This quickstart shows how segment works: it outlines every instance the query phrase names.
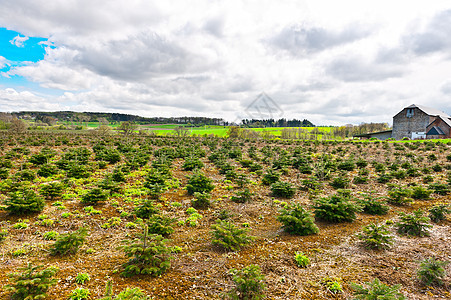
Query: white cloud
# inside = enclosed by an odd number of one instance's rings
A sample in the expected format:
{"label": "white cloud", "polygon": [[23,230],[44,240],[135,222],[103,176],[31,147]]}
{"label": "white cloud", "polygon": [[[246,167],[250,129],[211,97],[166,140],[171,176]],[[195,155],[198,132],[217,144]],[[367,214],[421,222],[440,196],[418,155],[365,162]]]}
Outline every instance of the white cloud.
{"label": "white cloud", "polygon": [[22,37],[19,35],[18,35],[15,37],[11,40],[10,39],[10,43],[18,47],[24,47],[24,42],[28,40],[29,38],[25,36],[23,37]]}
{"label": "white cloud", "polygon": [[[449,3],[442,1],[404,3],[385,0],[370,3],[356,0],[332,1],[265,0],[257,1],[232,0],[228,1],[186,1],[110,0],[107,6],[101,1],[82,0],[76,1],[54,0],[50,6],[45,0],[3,0],[0,12],[0,25],[19,32],[23,35],[50,38],[43,61],[15,66],[5,74],[23,76],[44,88],[62,90],[64,94],[42,96],[42,90],[2,91],[0,110],[35,109],[63,109],[124,112],[150,116],[204,115],[234,119],[239,115],[243,116],[247,104],[264,90],[281,106],[287,118],[307,118],[319,124],[359,123],[363,121],[391,121],[391,116],[404,106],[415,103],[446,109],[449,95],[449,53],[451,43],[446,31],[449,26]],[[9,63],[0,56],[0,68]]]}

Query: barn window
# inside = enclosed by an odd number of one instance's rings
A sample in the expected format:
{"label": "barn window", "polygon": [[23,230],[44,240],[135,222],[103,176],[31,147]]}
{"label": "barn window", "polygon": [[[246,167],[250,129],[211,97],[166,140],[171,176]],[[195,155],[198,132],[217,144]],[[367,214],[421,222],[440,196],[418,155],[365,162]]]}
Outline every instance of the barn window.
{"label": "barn window", "polygon": [[414,115],[414,109],[412,108],[407,108],[406,117],[410,118],[411,117]]}

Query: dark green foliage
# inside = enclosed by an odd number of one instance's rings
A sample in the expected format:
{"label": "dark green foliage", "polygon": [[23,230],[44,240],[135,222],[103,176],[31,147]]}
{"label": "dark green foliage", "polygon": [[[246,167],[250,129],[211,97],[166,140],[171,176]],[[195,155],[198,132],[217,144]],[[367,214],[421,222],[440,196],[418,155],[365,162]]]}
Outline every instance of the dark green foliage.
{"label": "dark green foliage", "polygon": [[58,167],[52,164],[44,164],[38,169],[37,174],[38,175],[46,178],[54,175],[58,173]]}
{"label": "dark green foliage", "polygon": [[36,177],[36,173],[32,170],[26,169],[28,170],[23,170],[16,173],[14,176],[18,181],[33,181]]}
{"label": "dark green foliage", "polygon": [[333,179],[330,183],[331,186],[336,189],[343,189],[349,186],[350,182],[350,180],[344,175],[342,174],[334,178]]}
{"label": "dark green foliage", "polygon": [[362,208],[364,213],[370,214],[373,215],[384,215],[388,213],[389,209],[389,207],[382,202],[378,199],[374,198],[370,195],[366,195],[365,194],[364,199],[359,200],[358,203]]}
{"label": "dark green foliage", "polygon": [[53,255],[60,255],[75,254],[83,243],[84,243],[88,234],[88,230],[86,227],[82,227],[77,230],[71,233],[62,234],[58,236],[56,241],[50,249],[50,253]]}
{"label": "dark green foliage", "polygon": [[114,181],[111,175],[107,175],[98,185],[98,187],[104,190],[109,191],[109,194],[112,195],[112,193],[116,192],[120,192],[121,188],[118,182]]}
{"label": "dark green foliage", "polygon": [[1,242],[5,239],[8,234],[8,231],[5,229],[0,229],[0,242]]}
{"label": "dark green foliage", "polygon": [[44,199],[37,195],[34,190],[26,187],[19,187],[16,191],[9,193],[7,198],[4,203],[6,206],[6,211],[13,215],[22,215],[32,213],[41,212],[45,205]]}
{"label": "dark green foliage", "polygon": [[422,284],[429,286],[434,285],[443,285],[443,280],[446,276],[445,266],[450,263],[447,261],[441,261],[431,257],[422,261],[418,270],[417,273],[418,278]]}
{"label": "dark green foliage", "polygon": [[148,224],[148,230],[150,234],[155,234],[160,235],[166,237],[170,235],[170,234],[174,232],[172,225],[176,220],[175,219],[158,214],[154,214],[156,215],[151,216],[146,223]]}
{"label": "dark green foliage", "polygon": [[102,189],[98,187],[95,187],[90,190],[85,194],[82,197],[81,203],[85,204],[89,204],[87,205],[95,204],[109,200],[108,199],[108,194]]}
{"label": "dark green foliage", "polygon": [[376,249],[380,250],[389,248],[392,243],[393,238],[388,230],[386,225],[377,225],[372,223],[367,226],[363,227],[363,232],[358,235],[359,239],[363,242],[364,246],[369,249]]}
{"label": "dark green foliage", "polygon": [[253,193],[247,188],[243,189],[245,190],[239,191],[235,194],[237,195],[233,195],[231,198],[232,201],[238,203],[245,203],[250,201],[253,195]]}
{"label": "dark green foliage", "polygon": [[114,296],[113,295],[112,286],[112,282],[109,280],[106,287],[105,295],[104,297],[99,299],[100,300],[151,300],[151,298],[146,295],[141,289],[137,288],[127,288],[119,293],[118,295]]}
{"label": "dark green foliage", "polygon": [[84,178],[88,178],[90,175],[91,170],[85,165],[77,163],[69,163],[67,172],[67,176],[71,178],[75,178],[77,179]]}
{"label": "dark green foliage", "polygon": [[407,176],[407,172],[404,170],[396,170],[398,171],[394,171],[390,172],[390,175],[395,178],[398,179],[405,179]]}
{"label": "dark green foliage", "polygon": [[353,183],[356,184],[366,184],[368,181],[368,177],[364,176],[356,176],[355,178],[354,176]]}
{"label": "dark green foliage", "polygon": [[190,171],[196,169],[200,169],[204,167],[204,164],[196,157],[189,157],[191,158],[186,158],[184,163],[182,167],[184,171]]}
{"label": "dark green foliage", "polygon": [[216,223],[211,226],[212,230],[213,239],[211,244],[220,246],[228,251],[239,251],[241,247],[245,246],[251,242],[254,238],[247,235],[248,229],[246,228],[239,228],[230,222],[221,220],[217,220]]}
{"label": "dark green foliage", "polygon": [[188,194],[192,195],[196,192],[205,193],[209,193],[214,189],[214,185],[212,184],[212,180],[206,176],[201,172],[197,172],[188,178],[188,181],[186,187]]}
{"label": "dark green foliage", "polygon": [[426,200],[430,198],[430,196],[433,191],[429,190],[426,188],[422,186],[416,186],[412,188],[412,192],[411,197],[414,199],[422,200]]}
{"label": "dark green foliage", "polygon": [[349,171],[353,171],[355,169],[356,165],[354,161],[352,160],[346,160],[337,164],[337,169],[342,170]]}
{"label": "dark green foliage", "polygon": [[194,195],[195,198],[191,200],[191,202],[192,206],[198,209],[204,209],[210,206],[211,203],[210,202],[211,195],[208,193],[203,193],[195,192]]}
{"label": "dark green foliage", "polygon": [[311,214],[307,211],[299,204],[293,204],[281,209],[280,214],[276,219],[283,224],[283,229],[287,232],[291,234],[301,235],[302,236],[306,235],[315,234],[319,232],[318,227],[314,223],[314,219]]}
{"label": "dark green foliage", "polygon": [[446,214],[450,213],[451,211],[451,210],[449,207],[449,205],[443,204],[439,204],[437,205],[436,205],[429,210],[429,217],[431,220],[432,221],[437,223],[446,219]]}
{"label": "dark green foliage", "polygon": [[111,179],[116,182],[126,182],[125,174],[124,173],[121,168],[116,168],[113,171],[112,175],[111,173]]}
{"label": "dark green foliage", "polygon": [[64,189],[64,185],[59,182],[51,182],[47,184],[45,184],[41,187],[40,194],[48,199],[52,200],[56,198],[61,197],[62,194]]}
{"label": "dark green foliage", "polygon": [[356,161],[355,165],[356,164],[358,168],[365,168],[368,164],[368,162],[362,158],[360,158]]}
{"label": "dark green foliage", "polygon": [[167,173],[164,173],[167,171],[161,171],[161,169],[151,168],[153,169],[150,169],[146,177],[146,181],[145,181],[144,185],[148,190],[149,188],[149,193],[152,198],[159,198],[160,194],[164,192],[167,188],[166,181],[167,177]]}
{"label": "dark green foliage", "polygon": [[43,270],[39,271],[44,266],[34,266],[29,262],[28,265],[19,269],[22,273],[13,273],[8,275],[10,279],[11,284],[5,286],[6,290],[12,292],[11,299],[18,300],[34,300],[46,298],[46,294],[50,287],[56,284],[58,280],[53,278],[58,271],[58,267],[49,267]]}
{"label": "dark green foliage", "polygon": [[421,175],[418,169],[413,167],[411,167],[407,169],[407,175],[410,177],[419,177]]}
{"label": "dark green foliage", "polygon": [[159,213],[159,211],[154,205],[154,204],[153,200],[149,199],[146,199],[140,206],[136,208],[134,213],[138,218],[147,219],[154,215]]}
{"label": "dark green foliage", "polygon": [[231,292],[227,293],[227,296],[234,300],[258,300],[266,298],[264,292],[266,288],[265,281],[265,276],[261,274],[260,267],[257,265],[249,265],[241,270],[233,269],[228,272],[233,275],[233,281],[235,286]]}
{"label": "dark green foliage", "polygon": [[393,178],[390,174],[386,173],[381,173],[377,179],[376,178],[377,182],[381,183],[385,183],[389,182]]}
{"label": "dark green foliage", "polygon": [[56,151],[48,148],[43,148],[40,153],[39,153],[33,155],[29,158],[29,162],[33,163],[35,165],[40,165],[47,164],[49,161],[49,159],[56,155]]}
{"label": "dark green foliage", "polygon": [[402,300],[406,299],[403,294],[399,292],[401,285],[388,286],[381,282],[376,278],[371,282],[365,282],[366,287],[355,283],[349,284],[354,292],[355,300]]}
{"label": "dark green foliage", "polygon": [[434,183],[429,185],[429,189],[433,191],[435,194],[443,196],[447,195],[447,194],[451,193],[451,188],[448,184],[438,183]]}
{"label": "dark green foliage", "polygon": [[125,268],[121,275],[125,277],[130,277],[136,275],[145,275],[158,276],[164,273],[171,266],[170,261],[173,258],[169,256],[170,252],[170,248],[166,246],[167,240],[160,235],[149,235],[147,225],[143,228],[143,233],[138,235],[140,236],[133,240],[123,241],[126,245],[122,247],[126,255],[129,259],[129,261],[123,265]]}
{"label": "dark green foliage", "polygon": [[272,169],[268,169],[266,173],[263,175],[262,182],[265,185],[270,185],[280,180],[280,173]]}
{"label": "dark green foliage", "polygon": [[336,194],[323,198],[316,200],[313,206],[315,210],[314,214],[317,219],[335,223],[342,222],[352,222],[356,217],[356,213],[362,209],[360,207],[351,201],[352,198],[349,190],[338,190]]}
{"label": "dark green foliage", "polygon": [[404,188],[402,186],[394,185],[389,185],[390,190],[388,192],[387,202],[391,204],[398,205],[405,205],[410,204],[413,200],[409,197],[411,197],[412,193],[410,189]]}
{"label": "dark green foliage", "polygon": [[423,215],[423,211],[420,209],[415,211],[411,214],[407,214],[402,212],[400,214],[400,222],[396,223],[398,233],[403,234],[418,236],[425,236],[429,235],[428,228],[433,227],[429,223],[429,218]]}
{"label": "dark green foliage", "polygon": [[440,164],[436,164],[432,166],[432,170],[435,172],[441,172],[443,169],[441,165]]}
{"label": "dark green foliage", "polygon": [[296,189],[291,183],[287,182],[278,181],[278,182],[273,183],[270,188],[273,196],[278,197],[288,198],[292,198],[295,194],[296,193]]}
{"label": "dark green foliage", "polygon": [[10,171],[8,168],[1,167],[0,170],[0,179],[7,179],[9,175]]}
{"label": "dark green foliage", "polygon": [[116,149],[112,148],[104,148],[97,151],[96,150],[96,155],[95,159],[97,160],[101,160],[106,161],[111,164],[114,164],[120,161],[121,161],[121,156],[120,152]]}
{"label": "dark green foliage", "polygon": [[448,154],[446,157],[447,160],[451,162],[451,154]]}

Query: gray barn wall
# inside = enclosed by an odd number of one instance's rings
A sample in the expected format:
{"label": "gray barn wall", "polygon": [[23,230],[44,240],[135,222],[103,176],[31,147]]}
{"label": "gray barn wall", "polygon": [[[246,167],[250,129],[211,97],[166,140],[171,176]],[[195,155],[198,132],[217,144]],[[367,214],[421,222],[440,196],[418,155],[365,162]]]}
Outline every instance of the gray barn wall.
{"label": "gray barn wall", "polygon": [[425,132],[427,126],[433,121],[434,117],[429,116],[418,108],[414,108],[414,112],[413,116],[408,118],[406,115],[408,110],[405,107],[403,110],[393,117],[393,128],[392,137],[397,140],[400,140],[405,137],[411,138],[411,132]]}

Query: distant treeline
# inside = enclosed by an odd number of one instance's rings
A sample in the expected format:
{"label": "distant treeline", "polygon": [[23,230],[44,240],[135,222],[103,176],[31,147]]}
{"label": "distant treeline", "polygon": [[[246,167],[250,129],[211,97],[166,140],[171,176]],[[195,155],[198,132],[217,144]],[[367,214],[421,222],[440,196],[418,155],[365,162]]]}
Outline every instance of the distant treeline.
{"label": "distant treeline", "polygon": [[315,125],[309,121],[310,120],[305,119],[301,121],[296,119],[288,120],[284,118],[276,120],[272,119],[265,119],[261,120],[255,119],[243,119],[242,122],[242,127],[252,128],[275,127],[315,127]]}
{"label": "distant treeline", "polygon": [[30,119],[43,122],[50,117],[55,119],[58,121],[81,122],[104,122],[105,120],[111,123],[115,123],[127,121],[139,124],[182,124],[205,125],[215,125],[226,126],[230,124],[228,122],[220,118],[196,117],[172,117],[168,118],[162,117],[143,117],[135,115],[116,113],[82,112],[84,113],[68,111],[47,112],[33,111],[23,111],[11,113],[20,119]]}
{"label": "distant treeline", "polygon": [[389,130],[390,128],[388,124],[386,123],[363,123],[355,127],[351,125],[338,127],[333,128],[333,134],[340,137],[344,138],[349,137],[360,134],[364,134],[382,131]]}

